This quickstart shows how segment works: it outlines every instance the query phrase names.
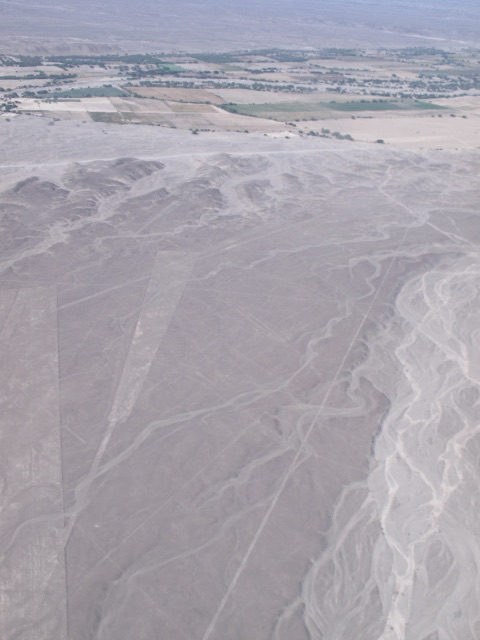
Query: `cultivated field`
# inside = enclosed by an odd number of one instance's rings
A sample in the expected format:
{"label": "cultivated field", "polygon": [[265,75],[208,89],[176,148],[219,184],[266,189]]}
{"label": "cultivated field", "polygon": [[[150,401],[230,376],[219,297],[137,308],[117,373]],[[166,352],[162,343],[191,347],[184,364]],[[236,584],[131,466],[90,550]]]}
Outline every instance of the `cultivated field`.
{"label": "cultivated field", "polygon": [[204,103],[221,104],[226,101],[213,92],[200,89],[165,88],[161,87],[141,87],[133,86],[129,88],[133,93],[148,98],[156,98],[169,101],[197,103]]}
{"label": "cultivated field", "polygon": [[479,116],[480,80],[478,73],[480,53],[473,50],[457,52],[412,47],[407,49],[381,49],[376,52],[346,49],[296,50],[267,49],[249,52],[163,55],[157,54],[87,55],[19,57],[16,61],[3,57],[5,89],[0,109],[9,114],[13,112],[40,114],[48,118],[83,119],[87,116],[98,122],[115,125],[130,123],[191,130],[195,133],[209,131],[261,132],[265,134],[334,137],[352,142],[382,142],[414,149],[477,148],[479,143],[476,120]]}

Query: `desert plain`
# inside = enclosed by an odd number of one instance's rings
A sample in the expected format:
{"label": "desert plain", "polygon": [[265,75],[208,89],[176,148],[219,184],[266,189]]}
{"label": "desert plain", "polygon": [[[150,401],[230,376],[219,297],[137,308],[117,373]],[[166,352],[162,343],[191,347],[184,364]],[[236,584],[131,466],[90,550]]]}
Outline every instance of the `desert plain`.
{"label": "desert plain", "polygon": [[[480,637],[479,456],[480,452],[479,253],[479,50],[450,36],[446,48],[428,47],[432,32],[406,35],[402,21],[391,49],[360,39],[357,49],[301,47],[298,33],[290,49],[248,49],[229,51],[221,44],[205,53],[203,36],[186,49],[146,55],[133,32],[99,47],[85,24],[76,41],[65,26],[56,51],[48,28],[41,37],[21,32],[12,16],[10,35],[3,35],[0,152],[1,501],[0,638],[12,640],[473,640]],[[335,38],[354,28],[339,21]],[[292,33],[304,23],[301,11]],[[448,36],[439,26],[435,38]]]}

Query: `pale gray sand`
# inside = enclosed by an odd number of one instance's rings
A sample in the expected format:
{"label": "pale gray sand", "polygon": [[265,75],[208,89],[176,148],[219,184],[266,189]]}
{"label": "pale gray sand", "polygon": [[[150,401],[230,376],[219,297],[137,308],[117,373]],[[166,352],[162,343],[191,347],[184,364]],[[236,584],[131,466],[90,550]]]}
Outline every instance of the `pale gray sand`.
{"label": "pale gray sand", "polygon": [[[307,575],[298,604],[305,607],[308,627],[313,637],[350,638],[359,627],[367,637],[395,640],[410,638],[474,638],[479,634],[480,622],[477,608],[480,520],[478,510],[478,448],[480,444],[479,420],[480,414],[477,327],[480,275],[478,251],[473,247],[462,255],[445,256],[442,267],[430,269],[410,280],[398,293],[395,304],[395,313],[382,330],[367,341],[369,355],[351,377],[354,388],[367,381],[392,401],[376,435],[367,486],[360,482],[346,487],[336,509],[327,552],[320,555]],[[339,616],[339,608],[349,614],[345,617]]]}
{"label": "pale gray sand", "polygon": [[0,636],[25,640],[229,639],[332,640],[357,637],[381,640],[469,640],[479,635],[478,594],[478,372],[479,190],[475,180],[480,162],[476,154],[419,155],[400,150],[329,141],[217,135],[208,139],[165,130],[46,122],[21,117],[0,124],[0,148],[10,147],[1,160],[2,245],[0,287],[2,342],[2,472],[3,496]]}

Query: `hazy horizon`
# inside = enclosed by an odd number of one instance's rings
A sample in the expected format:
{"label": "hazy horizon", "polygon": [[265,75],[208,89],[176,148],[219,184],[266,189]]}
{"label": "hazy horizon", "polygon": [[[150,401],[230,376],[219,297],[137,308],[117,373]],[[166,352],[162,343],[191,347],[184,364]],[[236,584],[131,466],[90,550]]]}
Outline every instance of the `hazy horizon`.
{"label": "hazy horizon", "polygon": [[0,5],[0,49],[26,46],[25,38],[31,38],[34,46],[53,39],[58,44],[74,46],[86,41],[97,48],[176,50],[224,50],[257,48],[263,45],[289,48],[333,46],[384,46],[433,45],[456,47],[475,45],[480,32],[480,9],[478,4],[465,0],[453,4],[440,0],[419,3],[390,0],[367,2],[356,0],[333,2],[329,0],[304,0],[300,3],[287,0],[276,2],[235,2],[227,0],[176,2],[170,0],[160,3],[144,0],[135,3],[119,2],[110,5],[93,1],[68,0],[31,4],[23,0],[15,3],[4,0]]}

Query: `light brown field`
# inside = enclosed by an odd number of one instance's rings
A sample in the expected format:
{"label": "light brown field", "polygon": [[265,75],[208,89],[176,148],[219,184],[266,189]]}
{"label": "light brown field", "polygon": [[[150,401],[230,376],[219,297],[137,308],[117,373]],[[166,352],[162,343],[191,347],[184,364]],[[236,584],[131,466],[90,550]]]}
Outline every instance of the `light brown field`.
{"label": "light brown field", "polygon": [[214,113],[218,111],[213,105],[198,103],[181,103],[172,101],[172,102],[165,103],[175,112],[184,113]]}
{"label": "light brown field", "polygon": [[[130,109],[134,99],[112,99],[113,104],[117,105],[118,113],[123,117],[123,121],[151,124],[182,129],[204,129],[216,131],[234,131],[279,132],[288,129],[284,123],[262,118],[253,118],[245,115],[229,113],[215,106],[195,103],[169,103],[159,100],[149,100],[149,109]],[[137,99],[140,104],[144,99]]]}
{"label": "light brown field", "polygon": [[216,90],[217,95],[221,97],[224,102],[230,102],[240,104],[254,104],[270,103],[307,101],[332,100],[331,94],[316,92],[302,94],[274,91],[262,91],[237,88],[232,89],[220,89]]}
{"label": "light brown field", "polygon": [[18,78],[18,80],[0,80],[0,87],[6,90],[17,91],[22,87],[28,84],[28,87],[43,87],[46,80],[36,79],[27,80]]}
{"label": "light brown field", "polygon": [[111,98],[110,100],[117,110],[122,112],[145,113],[169,113],[172,111],[168,104],[162,100],[158,100],[145,98]]}
{"label": "light brown field", "polygon": [[255,80],[261,81],[263,80],[272,81],[270,80],[276,81],[285,82],[289,83],[290,82],[298,81],[298,77],[295,73],[281,72],[267,72],[263,73],[254,75]]}
{"label": "light brown field", "polygon": [[142,98],[109,98],[96,97],[50,102],[33,99],[19,99],[19,110],[64,119],[72,119],[91,115],[92,119],[107,123],[137,123],[184,129],[204,129],[216,131],[250,131],[270,133],[275,132],[283,132],[288,128],[284,123],[262,118],[254,118],[238,114],[229,113],[215,106],[197,103],[184,103],[172,102],[168,103],[163,100]]}
{"label": "light brown field", "polygon": [[157,98],[172,101],[194,102],[199,103],[210,102],[216,104],[223,104],[225,100],[217,95],[207,90],[202,89],[198,89],[158,87],[141,87],[129,87],[130,90],[136,94],[148,98]]}
{"label": "light brown field", "polygon": [[358,60],[350,59],[345,60],[339,59],[312,59],[310,63],[318,65],[317,71],[330,72],[337,70],[343,73],[350,71],[354,72],[357,77],[364,75],[368,75],[375,74],[376,77],[384,76],[389,76],[394,72],[398,77],[415,79],[419,69],[412,70],[412,64],[402,64],[401,62],[378,58],[363,58]]}
{"label": "light brown field", "polygon": [[261,118],[254,118],[237,114],[231,114],[215,108],[212,112],[194,113],[196,112],[178,112],[151,114],[124,114],[132,122],[138,121],[183,129],[204,129],[216,131],[225,131],[278,132],[282,132],[289,128],[283,123]]}
{"label": "light brown field", "polygon": [[459,96],[461,97],[450,98],[446,98],[436,99],[435,102],[444,107],[449,108],[453,110],[458,110],[475,113],[480,116],[480,96]]}
{"label": "light brown field", "polygon": [[94,97],[90,98],[80,98],[69,100],[60,100],[57,102],[40,100],[32,98],[26,98],[19,100],[19,111],[40,112],[46,111],[53,112],[79,112],[83,113],[92,112],[115,112],[117,109],[112,103],[110,98],[102,97]]}
{"label": "light brown field", "polygon": [[330,119],[318,121],[301,122],[301,127],[306,130],[320,131],[324,128],[339,132],[344,135],[349,134],[356,140],[363,142],[375,142],[380,139],[389,144],[403,147],[414,150],[433,149],[465,149],[480,148],[480,116],[470,116],[465,119],[461,117],[452,118],[447,114],[442,117],[420,116],[395,116],[357,117],[353,119]]}

